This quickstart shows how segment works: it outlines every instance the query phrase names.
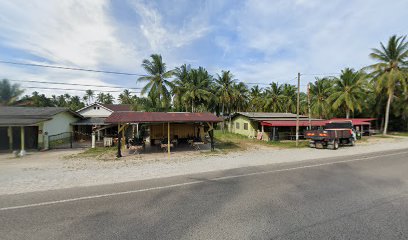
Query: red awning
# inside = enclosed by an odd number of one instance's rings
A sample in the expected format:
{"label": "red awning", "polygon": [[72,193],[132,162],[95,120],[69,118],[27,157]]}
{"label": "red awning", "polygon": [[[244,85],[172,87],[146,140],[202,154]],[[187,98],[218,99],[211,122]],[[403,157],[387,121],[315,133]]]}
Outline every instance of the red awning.
{"label": "red awning", "polygon": [[[311,126],[323,126],[327,123],[335,121],[351,121],[354,126],[359,125],[370,125],[370,121],[377,120],[374,118],[357,118],[353,119],[337,118],[332,118],[334,119],[326,120],[312,120],[311,122]],[[275,121],[271,120],[272,121],[261,121],[261,125],[265,126],[282,127],[295,127],[296,125],[296,120],[279,121]],[[310,125],[308,120],[303,120],[303,119],[299,121],[299,126],[305,127]]]}
{"label": "red awning", "polygon": [[[296,121],[263,121],[262,120],[261,125],[265,126],[282,127],[295,127],[296,125]],[[317,121],[315,120],[310,122],[312,126],[324,126],[327,122],[327,120],[321,120]],[[302,120],[300,121],[299,122],[299,126],[309,126],[309,121]]]}
{"label": "red awning", "polygon": [[376,118],[355,118],[351,119],[341,118],[335,118],[328,120],[331,121],[352,121],[352,124],[355,125],[368,125],[372,124],[369,122],[376,120]]}
{"label": "red awning", "polygon": [[165,112],[113,112],[105,121],[105,123],[137,123],[160,122],[221,122],[222,120],[215,115],[211,113],[187,113]]}

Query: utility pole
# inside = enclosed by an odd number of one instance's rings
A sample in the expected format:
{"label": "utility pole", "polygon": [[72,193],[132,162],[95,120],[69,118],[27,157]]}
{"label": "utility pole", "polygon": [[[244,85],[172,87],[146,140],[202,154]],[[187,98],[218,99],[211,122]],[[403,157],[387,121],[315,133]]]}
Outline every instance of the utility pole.
{"label": "utility pole", "polygon": [[299,143],[299,120],[300,104],[300,73],[298,73],[298,78],[297,95],[297,109],[296,126],[296,147],[298,147]]}
{"label": "utility pole", "polygon": [[311,130],[311,112],[310,97],[310,81],[307,86],[307,90],[308,106],[308,110],[309,126],[309,130]]}

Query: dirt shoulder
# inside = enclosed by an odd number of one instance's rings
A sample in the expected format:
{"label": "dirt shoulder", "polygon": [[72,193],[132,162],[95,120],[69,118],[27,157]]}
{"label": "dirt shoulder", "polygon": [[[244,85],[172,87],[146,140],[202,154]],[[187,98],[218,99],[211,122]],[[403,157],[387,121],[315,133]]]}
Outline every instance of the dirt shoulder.
{"label": "dirt shoulder", "polygon": [[141,156],[135,155],[118,160],[107,161],[91,157],[71,157],[80,155],[81,150],[67,151],[53,151],[31,154],[23,158],[13,158],[9,155],[0,154],[0,195],[83,186],[88,186],[156,178],[236,168],[286,162],[291,162],[314,159],[369,153],[380,151],[408,148],[408,137],[391,137],[387,138],[373,137],[358,142],[355,147],[343,147],[336,151],[305,148],[290,148],[282,149],[277,146],[255,145],[248,144],[246,149],[241,151],[232,150],[227,153],[223,151],[212,153],[187,152],[179,153],[173,153],[168,159],[167,154],[163,153]]}

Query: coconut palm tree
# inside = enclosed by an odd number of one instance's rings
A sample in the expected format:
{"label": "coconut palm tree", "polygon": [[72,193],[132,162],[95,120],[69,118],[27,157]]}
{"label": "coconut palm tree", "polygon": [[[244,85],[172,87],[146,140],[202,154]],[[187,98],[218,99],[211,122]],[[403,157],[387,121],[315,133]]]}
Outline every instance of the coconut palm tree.
{"label": "coconut palm tree", "polygon": [[331,103],[334,110],[340,109],[346,112],[346,119],[350,118],[350,112],[354,112],[356,109],[362,112],[362,104],[364,100],[365,94],[365,74],[362,72],[358,72],[350,68],[347,68],[343,70],[342,69],[340,77],[333,78],[333,90],[327,100]]}
{"label": "coconut palm tree", "polygon": [[200,67],[197,69],[193,69],[190,71],[188,80],[182,87],[183,94],[181,99],[186,103],[190,103],[191,111],[193,112],[197,111],[196,106],[201,103],[207,103],[213,95],[209,90],[209,88],[211,83],[212,77],[204,68]]}
{"label": "coconut palm tree", "polygon": [[310,84],[311,109],[312,115],[319,117],[319,118],[328,117],[330,114],[331,105],[328,101],[328,99],[331,93],[332,83],[330,79],[328,78],[316,78],[315,82]]}
{"label": "coconut palm tree", "polygon": [[289,84],[284,84],[282,87],[282,100],[283,110],[287,113],[294,113],[296,112],[297,104],[297,87],[293,85]]}
{"label": "coconut palm tree", "polygon": [[172,89],[172,94],[174,95],[173,102],[175,108],[179,111],[185,111],[187,110],[185,105],[183,102],[182,98],[185,92],[185,87],[190,80],[190,73],[191,69],[190,65],[185,64],[180,67],[178,67],[174,70],[174,74],[175,78],[173,82]]}
{"label": "coconut palm tree", "polygon": [[174,70],[167,71],[166,65],[163,61],[161,55],[157,54],[151,54],[151,61],[147,59],[143,60],[142,67],[147,71],[147,75],[138,78],[138,82],[148,82],[143,88],[141,92],[143,95],[147,93],[151,99],[156,99],[155,103],[154,101],[155,107],[162,109],[167,109],[170,104],[171,96],[169,90],[171,87],[171,83],[168,79],[172,77],[174,73]]}
{"label": "coconut palm tree", "polygon": [[266,111],[279,112],[283,110],[283,102],[284,98],[283,93],[283,87],[277,83],[276,82],[272,82],[269,87],[268,86],[265,90],[265,95],[266,99],[265,108]]}
{"label": "coconut palm tree", "polygon": [[249,97],[248,95],[249,91],[247,86],[242,82],[240,82],[238,83],[233,85],[232,97],[233,103],[234,104],[232,104],[235,110],[235,111],[239,112],[240,111],[244,111],[247,107],[249,103],[248,101]]}
{"label": "coconut palm tree", "polygon": [[262,111],[264,104],[263,92],[261,88],[260,89],[258,85],[256,85],[252,87],[249,94],[249,111],[255,112],[260,111]]}
{"label": "coconut palm tree", "polygon": [[86,89],[85,95],[87,98],[87,105],[90,105],[94,100],[94,98],[95,94],[93,90],[89,89],[87,91]]}
{"label": "coconut palm tree", "polygon": [[406,88],[407,74],[408,43],[405,37],[393,35],[393,36],[389,38],[387,46],[380,42],[381,48],[379,49],[374,48],[369,56],[378,62],[365,68],[371,70],[371,76],[377,83],[377,91],[381,91],[383,89],[387,90],[388,99],[386,104],[385,119],[383,134],[387,134],[391,104],[393,99],[396,88]]}
{"label": "coconut palm tree", "polygon": [[133,104],[134,98],[131,93],[128,89],[126,89],[119,95],[118,100],[121,104]]}
{"label": "coconut palm tree", "polygon": [[6,79],[2,79],[4,80],[0,81],[0,105],[11,105],[16,102],[16,101],[21,95],[24,91],[19,88],[21,87],[17,84],[10,84],[10,82]]}
{"label": "coconut palm tree", "polygon": [[230,71],[223,71],[222,70],[221,75],[217,74],[217,78],[215,80],[216,86],[217,84],[218,90],[217,94],[220,104],[221,102],[222,108],[222,114],[224,117],[226,108],[228,109],[228,113],[230,114],[231,110],[231,103],[233,91],[233,86],[236,80],[232,78],[234,77]]}

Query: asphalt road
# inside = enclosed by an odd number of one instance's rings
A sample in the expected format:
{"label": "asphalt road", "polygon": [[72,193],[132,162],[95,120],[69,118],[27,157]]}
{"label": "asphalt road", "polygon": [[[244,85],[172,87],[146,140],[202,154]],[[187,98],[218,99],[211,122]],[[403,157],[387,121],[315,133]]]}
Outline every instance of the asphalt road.
{"label": "asphalt road", "polygon": [[168,178],[92,187],[0,196],[0,239],[199,239],[388,239],[408,239],[408,149],[403,150],[284,164],[279,164]]}

